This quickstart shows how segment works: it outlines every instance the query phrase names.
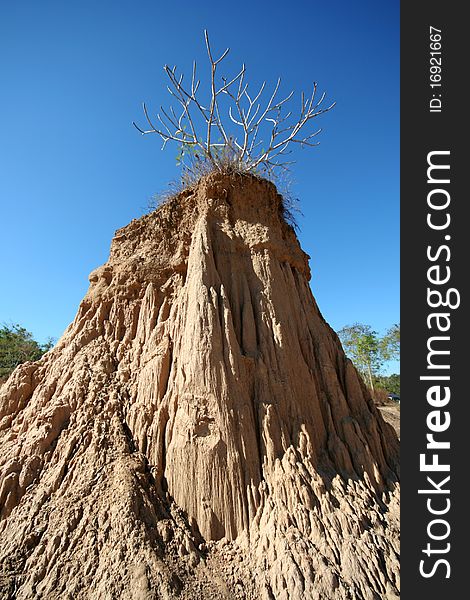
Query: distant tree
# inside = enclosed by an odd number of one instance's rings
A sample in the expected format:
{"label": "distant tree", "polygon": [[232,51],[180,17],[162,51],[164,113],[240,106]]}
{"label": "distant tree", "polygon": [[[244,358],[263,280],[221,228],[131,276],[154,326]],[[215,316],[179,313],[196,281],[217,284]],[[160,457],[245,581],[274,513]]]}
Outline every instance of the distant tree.
{"label": "distant tree", "polygon": [[309,95],[301,94],[298,114],[293,117],[289,105],[293,92],[279,98],[280,78],[270,93],[266,94],[266,82],[252,92],[245,80],[245,64],[234,76],[218,77],[218,68],[228,53],[228,48],[216,59],[213,53],[207,31],[204,31],[206,48],[209,61],[209,82],[201,99],[196,61],[187,82],[177,71],[176,67],[163,66],[169,81],[167,88],[174,105],[166,109],[162,106],[155,116],[151,115],[145,103],[143,109],[147,124],[143,129],[134,122],[135,126],[142,135],[155,134],[161,138],[164,148],[168,142],[175,142],[179,148],[178,161],[183,167],[182,180],[190,180],[211,171],[265,173],[270,176],[273,172],[287,169],[291,161],[285,160],[292,146],[296,144],[302,147],[317,146],[316,137],[322,130],[306,131],[312,120],[330,110],[335,104],[323,105],[326,94],[317,95],[317,84],[313,82],[312,91]]}
{"label": "distant tree", "polygon": [[400,375],[395,373],[390,375],[377,375],[375,378],[375,386],[385,390],[389,393],[394,393],[400,396]]}
{"label": "distant tree", "polygon": [[20,364],[27,361],[33,361],[37,360],[55,344],[51,337],[45,344],[40,344],[34,340],[32,334],[23,327],[18,324],[7,325],[3,324],[0,328],[0,380],[6,379],[15,368]]}
{"label": "distant tree", "polygon": [[381,351],[385,361],[392,360],[399,358],[400,350],[400,324],[394,324],[387,332],[381,341]]}
{"label": "distant tree", "polygon": [[[371,326],[366,324],[357,323],[343,327],[338,333],[341,341],[346,352],[357,368],[373,392],[375,388],[375,383],[379,382],[380,371],[384,363],[399,358],[400,342],[400,324],[394,324],[386,333],[383,337],[380,337],[377,332],[372,330]],[[400,393],[390,389],[389,392]]]}
{"label": "distant tree", "polygon": [[350,326],[348,325],[339,330],[338,334],[345,350],[372,390],[374,390],[374,376],[378,374],[383,363],[383,357],[381,347],[381,341],[377,333],[368,325],[356,323]]}

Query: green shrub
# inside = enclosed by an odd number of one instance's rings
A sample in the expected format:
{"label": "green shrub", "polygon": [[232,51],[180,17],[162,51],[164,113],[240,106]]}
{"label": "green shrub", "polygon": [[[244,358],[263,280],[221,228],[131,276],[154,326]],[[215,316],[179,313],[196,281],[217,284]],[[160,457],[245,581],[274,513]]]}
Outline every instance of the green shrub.
{"label": "green shrub", "polygon": [[0,380],[5,380],[18,365],[27,361],[35,361],[41,358],[43,354],[49,350],[53,344],[51,339],[45,344],[40,344],[34,340],[32,334],[23,327],[18,324],[7,325],[3,324],[0,328]]}

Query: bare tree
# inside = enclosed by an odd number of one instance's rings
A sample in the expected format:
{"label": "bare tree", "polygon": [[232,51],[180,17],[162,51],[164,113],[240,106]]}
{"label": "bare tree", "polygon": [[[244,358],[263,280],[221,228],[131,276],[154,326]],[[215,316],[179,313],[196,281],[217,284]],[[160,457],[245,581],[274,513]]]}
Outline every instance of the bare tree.
{"label": "bare tree", "polygon": [[[239,72],[232,78],[221,77],[219,83],[216,76],[218,67],[229,52],[228,47],[216,60],[213,55],[207,31],[203,31],[210,65],[210,101],[202,103],[198,96],[200,81],[197,76],[197,66],[194,60],[191,79],[189,86],[183,85],[184,75],[177,75],[176,67],[163,66],[170,82],[167,89],[179,106],[177,112],[172,105],[168,110],[161,107],[155,118],[151,118],[146,103],[143,103],[143,110],[149,129],[144,129],[133,123],[141,134],[158,134],[163,141],[163,149],[169,141],[177,142],[181,151],[180,158],[189,159],[190,164],[185,163],[187,169],[200,173],[203,169],[225,171],[263,172],[271,175],[276,169],[287,170],[292,161],[285,160],[292,144],[298,144],[302,147],[319,145],[315,140],[321,128],[304,136],[304,127],[316,117],[330,110],[336,103],[322,108],[326,93],[317,98],[317,83],[313,84],[312,93],[308,97],[301,93],[300,110],[296,118],[292,117],[292,111],[284,112],[294,92],[279,100],[278,94],[281,82],[280,77],[267,100],[263,100],[267,82],[263,83],[255,94],[250,95],[245,79],[246,69],[244,64]],[[263,148],[262,135],[266,137]]]}

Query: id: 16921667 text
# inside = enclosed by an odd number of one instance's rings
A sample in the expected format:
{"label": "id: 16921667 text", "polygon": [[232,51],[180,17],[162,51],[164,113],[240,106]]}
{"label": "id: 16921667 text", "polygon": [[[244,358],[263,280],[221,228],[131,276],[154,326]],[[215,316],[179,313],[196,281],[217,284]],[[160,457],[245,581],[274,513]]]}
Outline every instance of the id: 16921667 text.
{"label": "id: 16921667 text", "polygon": [[430,50],[429,55],[429,79],[432,92],[432,96],[429,103],[429,111],[432,113],[440,113],[442,110],[442,54],[442,30],[430,25],[429,32],[429,46]]}

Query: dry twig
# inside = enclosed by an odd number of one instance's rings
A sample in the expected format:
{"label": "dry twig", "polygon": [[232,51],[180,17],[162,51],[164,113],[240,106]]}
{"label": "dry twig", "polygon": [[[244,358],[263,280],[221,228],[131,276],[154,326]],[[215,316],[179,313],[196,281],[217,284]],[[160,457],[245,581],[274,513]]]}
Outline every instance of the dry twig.
{"label": "dry twig", "polygon": [[[199,162],[209,162],[209,169],[223,171],[228,170],[255,172],[266,172],[270,174],[277,169],[287,170],[292,162],[285,160],[291,144],[298,144],[302,147],[319,145],[315,140],[321,129],[304,136],[303,129],[314,118],[329,111],[336,103],[323,107],[325,92],[317,99],[317,83],[313,84],[312,94],[307,98],[302,91],[299,116],[292,118],[292,111],[283,113],[284,108],[293,96],[294,91],[281,99],[277,97],[282,80],[278,80],[267,102],[263,104],[262,99],[266,86],[266,81],[252,97],[248,92],[248,85],[245,81],[246,68],[244,64],[238,73],[230,79],[222,76],[221,83],[217,84],[217,68],[229,52],[228,47],[219,58],[214,59],[207,31],[203,31],[210,65],[210,97],[206,107],[197,96],[201,81],[197,77],[197,65],[194,61],[190,86],[183,85],[184,75],[177,75],[176,68],[165,65],[164,69],[169,79],[168,91],[179,105],[178,115],[172,105],[168,111],[161,106],[155,120],[151,119],[147,106],[143,104],[144,114],[149,128],[144,129],[133,123],[142,135],[157,133],[163,141],[163,149],[169,141],[177,142],[182,156],[189,157],[190,164],[186,164],[186,169],[197,170]],[[269,140],[266,148],[260,149],[262,142],[260,138],[263,133],[267,133]],[[225,104],[229,105],[225,114],[222,110]],[[217,135],[220,141],[213,141]],[[205,136],[198,135],[201,130]]]}

